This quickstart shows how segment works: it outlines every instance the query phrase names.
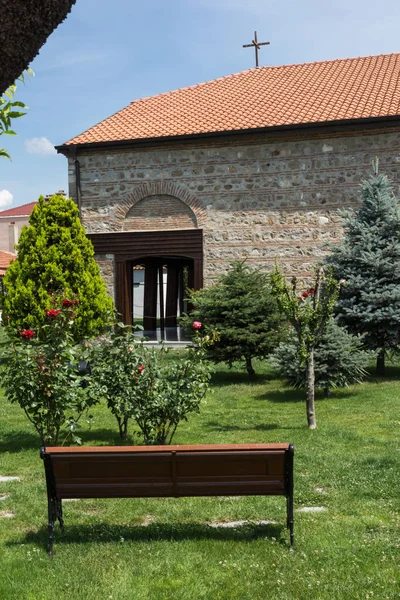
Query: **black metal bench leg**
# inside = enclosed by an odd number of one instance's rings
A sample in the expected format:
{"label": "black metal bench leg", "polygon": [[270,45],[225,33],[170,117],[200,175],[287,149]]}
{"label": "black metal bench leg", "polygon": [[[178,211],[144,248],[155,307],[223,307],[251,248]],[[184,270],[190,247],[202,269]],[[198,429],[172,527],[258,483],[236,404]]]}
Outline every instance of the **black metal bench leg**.
{"label": "black metal bench leg", "polygon": [[64,531],[64,523],[62,505],[62,501],[61,499],[57,499],[56,501],[57,515],[58,520],[60,525],[61,531]]}
{"label": "black metal bench leg", "polygon": [[294,550],[294,476],[293,472],[294,452],[294,447],[291,443],[288,449],[285,453],[285,487],[287,503],[287,528],[289,528],[290,534],[290,541],[291,549]]}
{"label": "black metal bench leg", "polygon": [[56,499],[49,496],[48,499],[48,524],[49,546],[49,553],[50,557],[53,557],[53,553],[54,531],[54,526],[57,514],[56,509]]}
{"label": "black metal bench leg", "polygon": [[293,498],[292,494],[287,497],[287,528],[289,529],[290,533],[290,544],[292,549],[294,549],[294,515]]}

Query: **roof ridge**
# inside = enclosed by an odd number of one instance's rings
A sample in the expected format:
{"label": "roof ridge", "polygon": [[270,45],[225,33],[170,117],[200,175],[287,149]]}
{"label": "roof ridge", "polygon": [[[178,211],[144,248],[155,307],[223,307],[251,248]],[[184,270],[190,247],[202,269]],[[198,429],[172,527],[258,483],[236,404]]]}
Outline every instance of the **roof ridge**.
{"label": "roof ridge", "polygon": [[[156,94],[139,98],[132,100],[128,106],[152,99],[171,95],[176,93],[198,88],[208,84],[233,78],[252,72],[259,72],[262,70],[269,70],[293,67],[311,66],[312,65],[354,61],[362,59],[385,57],[400,55],[400,52],[392,52],[394,53],[389,53],[374,55],[369,55],[353,57],[332,59],[326,60],[312,61],[300,63],[293,63],[277,65],[267,65],[259,67],[254,67],[241,71],[212,79],[206,80],[206,81],[177,88]],[[116,114],[125,109],[121,109],[112,114]]]}

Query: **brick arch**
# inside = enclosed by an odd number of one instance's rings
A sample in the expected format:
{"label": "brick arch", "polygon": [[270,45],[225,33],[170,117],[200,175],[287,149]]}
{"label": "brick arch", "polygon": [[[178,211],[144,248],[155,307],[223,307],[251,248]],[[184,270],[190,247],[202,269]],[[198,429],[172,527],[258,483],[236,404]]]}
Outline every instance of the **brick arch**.
{"label": "brick arch", "polygon": [[119,204],[116,216],[123,220],[130,209],[131,209],[140,201],[150,196],[164,195],[174,197],[180,200],[189,208],[193,211],[196,219],[198,228],[203,228],[206,221],[206,212],[200,200],[197,198],[186,189],[174,183],[163,181],[155,181],[142,184],[138,186],[131,192],[127,194]]}
{"label": "brick arch", "polygon": [[192,229],[197,229],[198,227],[196,215],[188,205],[174,196],[163,194],[151,195],[135,202],[131,208],[127,212],[123,221],[123,230],[127,231],[140,230],[138,231],[151,230]]}

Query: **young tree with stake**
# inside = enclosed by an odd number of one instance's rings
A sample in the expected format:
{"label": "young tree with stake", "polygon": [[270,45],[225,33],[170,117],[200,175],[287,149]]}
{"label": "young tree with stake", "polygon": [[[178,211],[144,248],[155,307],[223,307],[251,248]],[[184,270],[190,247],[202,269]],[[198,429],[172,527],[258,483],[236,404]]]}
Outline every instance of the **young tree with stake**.
{"label": "young tree with stake", "polygon": [[301,363],[305,365],[306,371],[306,407],[308,426],[311,430],[316,428],[315,399],[315,381],[314,350],[321,338],[339,295],[339,283],[333,278],[331,269],[324,273],[323,267],[318,269],[314,285],[301,293],[297,288],[297,279],[293,277],[290,286],[277,266],[272,276],[272,285],[280,308],[293,327],[297,335],[299,356]]}

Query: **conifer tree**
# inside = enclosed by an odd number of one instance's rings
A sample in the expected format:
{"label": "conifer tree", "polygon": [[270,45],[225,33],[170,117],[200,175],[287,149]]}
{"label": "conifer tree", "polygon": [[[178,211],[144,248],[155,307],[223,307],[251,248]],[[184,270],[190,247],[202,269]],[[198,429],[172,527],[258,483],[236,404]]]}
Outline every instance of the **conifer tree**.
{"label": "conifer tree", "polygon": [[[319,341],[315,347],[314,354],[315,387],[323,389],[325,396],[329,396],[331,389],[344,387],[361,382],[368,375],[365,369],[370,358],[370,352],[365,350],[360,336],[354,336],[348,333],[345,328],[339,326],[333,317],[331,317]],[[292,387],[305,389],[306,385],[306,366],[300,359],[297,336],[293,335],[287,343],[281,343],[275,352],[272,358],[273,363],[287,380]]]}
{"label": "conifer tree", "polygon": [[228,273],[220,277],[215,285],[190,293],[190,301],[195,307],[191,314],[182,321],[188,330],[192,327],[193,320],[201,321],[206,333],[216,331],[220,338],[208,350],[208,358],[216,363],[225,362],[231,365],[236,361],[245,361],[246,369],[250,376],[255,376],[252,360],[256,357],[267,357],[287,333],[287,327],[279,311],[276,299],[273,294],[269,276],[248,266],[242,262],[235,262]]}
{"label": "conifer tree", "polygon": [[343,241],[332,249],[332,254],[327,260],[332,265],[336,278],[345,280],[337,307],[337,313],[340,323],[345,325],[351,333],[364,334],[365,343],[370,349],[377,350],[377,372],[383,375],[385,371],[385,357],[388,350],[396,348],[400,343],[400,210],[398,201],[394,196],[390,182],[386,176],[378,173],[378,161],[374,160],[374,174],[362,184],[362,205],[357,213],[348,215],[345,222],[345,233]]}
{"label": "conifer tree", "polygon": [[9,325],[21,329],[34,329],[41,326],[45,321],[45,311],[51,308],[52,295],[61,293],[66,301],[73,299],[76,304],[74,321],[72,332],[76,341],[99,334],[110,319],[113,309],[112,299],[107,295],[105,284],[101,277],[99,269],[94,259],[94,250],[79,219],[78,208],[72,200],[61,196],[54,195],[47,201],[41,196],[29,219],[30,225],[22,229],[18,247],[18,257],[7,270],[4,280],[5,293],[3,314],[8,321]]}

